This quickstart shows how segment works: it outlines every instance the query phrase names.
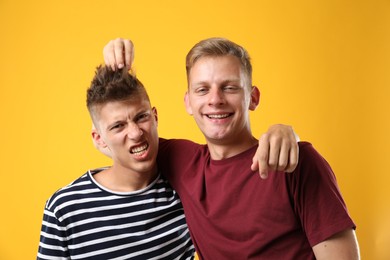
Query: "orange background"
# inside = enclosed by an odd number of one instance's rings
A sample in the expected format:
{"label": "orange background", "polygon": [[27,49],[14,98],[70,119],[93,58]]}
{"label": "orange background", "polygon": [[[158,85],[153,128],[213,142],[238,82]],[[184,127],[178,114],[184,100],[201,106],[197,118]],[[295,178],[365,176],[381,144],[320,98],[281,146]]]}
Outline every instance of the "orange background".
{"label": "orange background", "polygon": [[389,167],[390,127],[389,114],[390,84],[390,0],[271,1],[255,0],[120,1],[87,0],[83,1],[22,1],[0,0],[0,66],[1,172],[0,195],[2,210],[0,216],[0,259],[35,259],[45,200],[56,190],[72,181],[89,169],[110,164],[109,160],[97,152],[91,144],[90,133],[91,124],[85,105],[85,92],[93,75],[95,66],[102,62],[102,48],[109,40],[120,36],[133,39],[136,49],[135,65],[138,75],[149,91],[153,103],[159,110],[159,134],[165,137],[182,137],[204,142],[191,117],[186,114],[182,101],[186,85],[184,59],[187,52],[198,40],[213,36],[226,37],[246,47],[252,57],[254,69],[254,83],[260,88],[262,95],[261,103],[256,112],[251,114],[253,131],[257,137],[273,123],[291,124],[303,140],[309,140],[332,165],[350,212],[358,226],[357,232],[363,259],[390,259]]}

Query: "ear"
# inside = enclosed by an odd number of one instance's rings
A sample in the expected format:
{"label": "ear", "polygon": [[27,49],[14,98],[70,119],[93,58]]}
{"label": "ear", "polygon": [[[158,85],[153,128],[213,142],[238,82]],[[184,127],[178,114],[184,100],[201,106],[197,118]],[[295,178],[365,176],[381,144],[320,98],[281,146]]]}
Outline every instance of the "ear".
{"label": "ear", "polygon": [[96,128],[93,124],[92,129],[92,131],[91,132],[94,145],[100,152],[109,157],[112,158],[111,152],[109,148],[99,133],[96,129]]}
{"label": "ear", "polygon": [[99,149],[99,150],[103,148],[103,149],[107,147],[107,145],[102,138],[100,134],[97,130],[95,126],[96,125],[92,125],[91,135],[92,135],[93,142],[96,148]]}
{"label": "ear", "polygon": [[260,91],[256,86],[252,86],[250,102],[249,106],[249,110],[254,111],[259,104],[260,100]]}
{"label": "ear", "polygon": [[154,106],[152,109],[153,116],[155,117],[156,123],[158,123],[158,117],[157,110]]}
{"label": "ear", "polygon": [[189,97],[189,95],[188,90],[185,94],[184,99],[184,101],[187,113],[191,115],[193,115],[193,113]]}

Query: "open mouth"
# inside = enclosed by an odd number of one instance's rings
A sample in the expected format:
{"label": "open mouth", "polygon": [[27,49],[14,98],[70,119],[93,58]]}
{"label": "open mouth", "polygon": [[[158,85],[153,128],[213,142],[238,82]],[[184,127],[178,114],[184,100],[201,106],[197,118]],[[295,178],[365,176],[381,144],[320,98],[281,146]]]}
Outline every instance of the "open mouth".
{"label": "open mouth", "polygon": [[208,118],[213,119],[223,119],[231,116],[233,114],[231,113],[227,113],[225,114],[210,114],[206,115]]}
{"label": "open mouth", "polygon": [[135,147],[133,147],[130,149],[130,153],[138,156],[143,154],[147,150],[149,146],[148,143],[146,143]]}

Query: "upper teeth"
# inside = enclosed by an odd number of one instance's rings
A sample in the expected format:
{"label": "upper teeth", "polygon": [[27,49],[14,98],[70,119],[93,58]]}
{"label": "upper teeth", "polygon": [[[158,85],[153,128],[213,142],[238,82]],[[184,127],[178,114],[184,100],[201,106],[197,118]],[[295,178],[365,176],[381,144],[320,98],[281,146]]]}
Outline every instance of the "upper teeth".
{"label": "upper teeth", "polygon": [[132,149],[131,150],[132,153],[140,153],[148,148],[148,146],[146,143],[145,145],[139,146]]}
{"label": "upper teeth", "polygon": [[229,116],[229,114],[216,114],[214,115],[208,115],[209,118],[215,118],[220,119],[221,118],[225,118]]}

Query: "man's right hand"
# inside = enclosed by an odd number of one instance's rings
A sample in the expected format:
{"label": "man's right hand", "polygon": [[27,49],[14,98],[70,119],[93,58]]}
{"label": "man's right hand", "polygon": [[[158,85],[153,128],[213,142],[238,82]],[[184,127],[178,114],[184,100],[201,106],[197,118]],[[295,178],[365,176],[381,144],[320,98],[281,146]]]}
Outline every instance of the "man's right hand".
{"label": "man's right hand", "polygon": [[120,68],[126,67],[130,71],[134,58],[134,46],[131,40],[119,38],[109,41],[103,50],[104,61],[106,65],[110,67],[114,70],[117,68],[122,69]]}

